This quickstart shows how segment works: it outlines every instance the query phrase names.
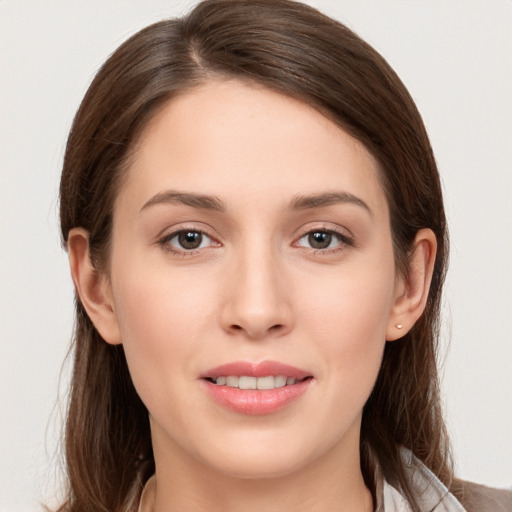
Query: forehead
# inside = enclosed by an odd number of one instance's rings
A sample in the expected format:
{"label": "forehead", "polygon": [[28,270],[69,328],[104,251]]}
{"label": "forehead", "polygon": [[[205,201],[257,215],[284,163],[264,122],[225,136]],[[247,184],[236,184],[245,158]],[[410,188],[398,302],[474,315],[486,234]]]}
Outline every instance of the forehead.
{"label": "forehead", "polygon": [[139,139],[124,187],[137,196],[138,204],[166,188],[215,195],[229,201],[238,197],[267,198],[278,195],[284,198],[294,194],[322,192],[335,188],[366,195],[367,201],[381,208],[384,197],[380,184],[378,163],[360,142],[350,136],[337,125],[312,107],[296,99],[274,92],[262,87],[235,80],[221,80],[208,83],[174,98],[164,105],[148,124]]}

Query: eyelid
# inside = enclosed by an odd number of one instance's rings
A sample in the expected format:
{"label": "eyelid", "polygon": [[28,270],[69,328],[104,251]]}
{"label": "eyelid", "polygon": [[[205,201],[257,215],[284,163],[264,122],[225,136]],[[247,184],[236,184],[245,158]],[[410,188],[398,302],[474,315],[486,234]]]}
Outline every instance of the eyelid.
{"label": "eyelid", "polygon": [[[313,226],[303,230],[300,235],[295,239],[294,246],[307,250],[314,253],[329,254],[343,250],[347,247],[351,247],[355,245],[354,237],[353,236],[348,229],[323,225]],[[321,249],[299,245],[300,241],[309,235],[316,232],[319,232],[331,234],[337,238],[339,242],[335,247],[329,248]]]}
{"label": "eyelid", "polygon": [[[208,230],[195,226],[187,225],[183,225],[175,228],[170,232],[159,236],[156,242],[165,250],[171,253],[183,255],[185,256],[194,254],[205,249],[212,247],[219,247],[222,245]],[[169,242],[171,240],[181,233],[186,231],[200,233],[204,236],[210,239],[212,243],[207,247],[187,250],[183,248],[181,249],[177,247],[170,245]]]}
{"label": "eyelid", "polygon": [[[296,236],[292,246],[307,250],[313,253],[330,254],[355,245],[354,237],[349,229],[336,226],[322,224],[315,226],[302,227],[300,236]],[[184,224],[173,228],[171,232],[158,236],[156,243],[161,246],[167,251],[176,254],[188,256],[212,247],[219,247],[223,245],[216,236],[212,235],[209,229],[195,225]],[[210,239],[210,243],[207,247],[203,247],[195,249],[188,249],[175,247],[170,245],[168,242],[181,233],[187,231],[197,232]],[[299,244],[302,239],[315,232],[321,232],[330,234],[337,238],[338,242],[335,247],[322,249],[322,248],[307,247]]]}

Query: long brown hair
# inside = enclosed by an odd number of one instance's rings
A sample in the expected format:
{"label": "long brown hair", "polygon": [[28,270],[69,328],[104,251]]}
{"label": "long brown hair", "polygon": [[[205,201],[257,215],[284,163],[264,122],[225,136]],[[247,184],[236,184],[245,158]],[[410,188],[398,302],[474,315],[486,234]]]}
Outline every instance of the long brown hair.
{"label": "long brown hair", "polygon": [[[388,199],[397,271],[408,274],[408,255],[418,229],[431,228],[437,237],[438,247],[433,278],[425,313],[401,340],[387,344],[376,385],[364,409],[361,436],[361,465],[366,484],[373,488],[372,472],[377,463],[388,481],[402,490],[415,510],[419,511],[400,457],[400,445],[408,448],[450,488],[452,480],[448,441],[441,413],[436,358],[440,301],[447,257],[447,235],[440,182],[436,165],[423,122],[406,88],[383,58],[349,29],[306,5],[286,0],[208,0],[199,4],[184,18],[166,20],[147,27],[130,38],[108,60],[95,77],[75,117],[66,148],[60,191],[61,228],[64,244],[72,227],[83,227],[90,232],[91,258],[98,271],[107,271],[113,203],[138,136],[160,106],[174,96],[214,77],[228,77],[251,81],[310,104],[364,144],[380,163],[381,180]],[[129,374],[122,347],[104,343],[77,298],[74,343],[74,366],[66,430],[66,451],[69,485],[67,500],[61,510],[69,512],[100,511],[117,512],[135,507],[143,484],[154,469],[147,410],[136,393]]]}

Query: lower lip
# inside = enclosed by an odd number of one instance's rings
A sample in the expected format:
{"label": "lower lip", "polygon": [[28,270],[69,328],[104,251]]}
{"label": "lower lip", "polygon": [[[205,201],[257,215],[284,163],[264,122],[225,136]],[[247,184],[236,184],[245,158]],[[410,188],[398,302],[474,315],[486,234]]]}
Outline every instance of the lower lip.
{"label": "lower lip", "polygon": [[293,401],[297,399],[305,393],[309,387],[313,379],[306,379],[295,384],[269,390],[246,390],[212,383],[206,380],[201,381],[205,384],[207,392],[219,403],[223,406],[231,410],[240,414],[251,415],[264,415],[276,412],[284,408]]}

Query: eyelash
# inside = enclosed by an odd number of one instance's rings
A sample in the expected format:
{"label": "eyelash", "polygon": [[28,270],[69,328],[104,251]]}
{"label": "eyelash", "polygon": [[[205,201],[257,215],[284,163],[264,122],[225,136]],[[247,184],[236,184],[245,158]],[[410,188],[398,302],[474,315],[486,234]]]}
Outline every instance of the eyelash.
{"label": "eyelash", "polygon": [[329,255],[344,250],[347,246],[350,247],[354,246],[354,241],[351,237],[332,228],[317,228],[310,230],[300,237],[294,245],[298,245],[300,241],[314,234],[318,234],[329,235],[337,239],[338,242],[336,246],[332,248],[325,248],[303,247],[317,255]]}
{"label": "eyelash", "polygon": [[[345,234],[331,228],[319,228],[312,229],[304,233],[292,246],[301,247],[315,254],[323,255],[332,254],[345,249],[348,245],[350,247],[354,246],[354,240]],[[187,250],[186,248],[177,249],[170,245],[170,241],[182,234],[187,233],[191,233],[198,234],[209,239],[213,245],[220,246],[220,242],[218,242],[211,236],[203,230],[194,228],[181,228],[161,238],[158,243],[164,250],[170,253],[186,257],[193,255],[205,247]],[[338,243],[334,248],[323,248],[305,247],[299,244],[300,241],[312,235],[313,234],[320,234],[329,235],[337,239]],[[211,247],[212,245],[207,246]]]}
{"label": "eyelash", "polygon": [[205,248],[198,247],[200,248],[188,250],[184,248],[180,249],[175,248],[170,245],[170,241],[177,237],[181,234],[188,233],[192,233],[199,234],[203,237],[207,237],[212,242],[220,247],[220,243],[218,242],[211,236],[203,230],[195,228],[182,228],[164,236],[157,243],[166,251],[173,254],[183,256],[187,256],[192,255],[196,253],[200,250]]}

